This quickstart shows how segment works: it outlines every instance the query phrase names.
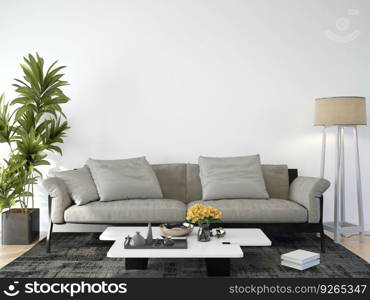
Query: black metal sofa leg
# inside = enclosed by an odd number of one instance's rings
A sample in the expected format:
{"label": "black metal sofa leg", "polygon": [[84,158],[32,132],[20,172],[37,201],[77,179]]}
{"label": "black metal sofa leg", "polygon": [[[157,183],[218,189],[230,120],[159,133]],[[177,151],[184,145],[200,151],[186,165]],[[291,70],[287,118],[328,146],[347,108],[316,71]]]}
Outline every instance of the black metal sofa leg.
{"label": "black metal sofa leg", "polygon": [[51,252],[51,238],[53,226],[53,223],[50,219],[49,223],[49,227],[46,239],[46,252],[49,253]]}
{"label": "black metal sofa leg", "polygon": [[326,252],[325,237],[326,239],[324,231],[322,229],[320,233],[321,247],[321,252],[324,253]]}

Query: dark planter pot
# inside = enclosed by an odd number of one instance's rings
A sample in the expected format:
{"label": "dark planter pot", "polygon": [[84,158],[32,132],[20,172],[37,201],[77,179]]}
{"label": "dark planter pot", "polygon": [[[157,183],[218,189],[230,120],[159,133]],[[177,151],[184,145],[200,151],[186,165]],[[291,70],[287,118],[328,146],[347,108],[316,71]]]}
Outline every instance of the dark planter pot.
{"label": "dark planter pot", "polygon": [[34,208],[32,209],[28,209],[26,212],[19,209],[12,209],[8,211],[2,213],[2,245],[23,245],[30,244],[39,238],[39,208]]}

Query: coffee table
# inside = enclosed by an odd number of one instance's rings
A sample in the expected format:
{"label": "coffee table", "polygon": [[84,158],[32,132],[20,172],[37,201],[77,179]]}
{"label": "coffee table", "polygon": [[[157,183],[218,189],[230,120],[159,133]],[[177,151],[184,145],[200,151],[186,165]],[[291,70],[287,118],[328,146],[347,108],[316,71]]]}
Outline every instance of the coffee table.
{"label": "coffee table", "polygon": [[[271,242],[261,229],[247,228],[234,228],[226,229],[226,236],[219,239],[213,238],[208,242],[201,242],[197,241],[197,227],[195,227],[192,233],[186,237],[188,245],[188,249],[124,249],[124,238],[128,235],[133,236],[138,230],[145,238],[147,231],[147,227],[108,227],[100,236],[100,240],[107,241],[115,241],[107,253],[107,257],[114,258],[124,258],[126,269],[147,269],[148,258],[204,258],[206,263],[208,276],[230,276],[230,258],[242,258],[244,255],[241,247],[246,246],[271,246]],[[153,238],[161,238],[161,233],[159,227],[152,227]]]}

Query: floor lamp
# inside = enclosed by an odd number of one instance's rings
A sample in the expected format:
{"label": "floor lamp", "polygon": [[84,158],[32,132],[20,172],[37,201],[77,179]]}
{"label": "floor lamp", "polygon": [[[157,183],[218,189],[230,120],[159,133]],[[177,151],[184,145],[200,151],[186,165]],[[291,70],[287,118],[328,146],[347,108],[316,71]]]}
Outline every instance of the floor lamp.
{"label": "floor lamp", "polygon": [[[360,163],[358,142],[357,125],[367,125],[366,108],[365,97],[332,97],[330,98],[320,98],[315,100],[315,125],[323,126],[322,143],[322,151],[320,177],[324,177],[325,165],[326,141],[326,128],[332,126],[337,127],[336,144],[336,152],[335,167],[336,165],[334,192],[334,222],[324,223],[325,229],[334,233],[334,241],[339,244],[341,235],[347,233],[359,233],[361,243],[364,239],[364,219],[362,195],[361,177],[360,172]],[[355,154],[356,182],[358,209],[358,225],[352,224],[346,221],[345,204],[345,166],[344,143],[344,132],[345,128],[351,128],[353,132],[353,138]]]}

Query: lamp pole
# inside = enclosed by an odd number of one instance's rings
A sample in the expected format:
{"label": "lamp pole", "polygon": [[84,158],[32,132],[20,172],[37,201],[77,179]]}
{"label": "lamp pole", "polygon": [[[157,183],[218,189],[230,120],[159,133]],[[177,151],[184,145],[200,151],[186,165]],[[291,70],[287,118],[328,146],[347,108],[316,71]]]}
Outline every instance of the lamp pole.
{"label": "lamp pole", "polygon": [[[336,243],[340,243],[340,236],[347,233],[359,232],[360,238],[360,242],[364,242],[364,215],[363,208],[362,189],[358,138],[357,126],[355,125],[342,126],[338,125],[337,127],[336,140],[335,171],[334,194],[334,222],[324,223],[324,227],[325,229],[334,233],[334,240]],[[346,126],[352,128],[355,154],[355,161],[356,191],[358,207],[358,225],[353,224],[346,222],[345,183],[345,156],[344,150],[345,130]],[[327,126],[324,126],[322,140],[322,153],[320,171],[320,177],[323,178],[325,174],[326,135]]]}
{"label": "lamp pole", "polygon": [[325,167],[325,163],[326,145],[326,126],[323,126],[322,135],[322,146],[321,161],[320,174],[320,178],[324,178]]}
{"label": "lamp pole", "polygon": [[353,127],[354,142],[355,146],[356,174],[357,199],[358,201],[358,214],[359,218],[360,234],[360,242],[364,242],[364,214],[363,210],[362,191],[361,174],[360,167],[359,148],[358,143],[358,139],[357,126]]}

